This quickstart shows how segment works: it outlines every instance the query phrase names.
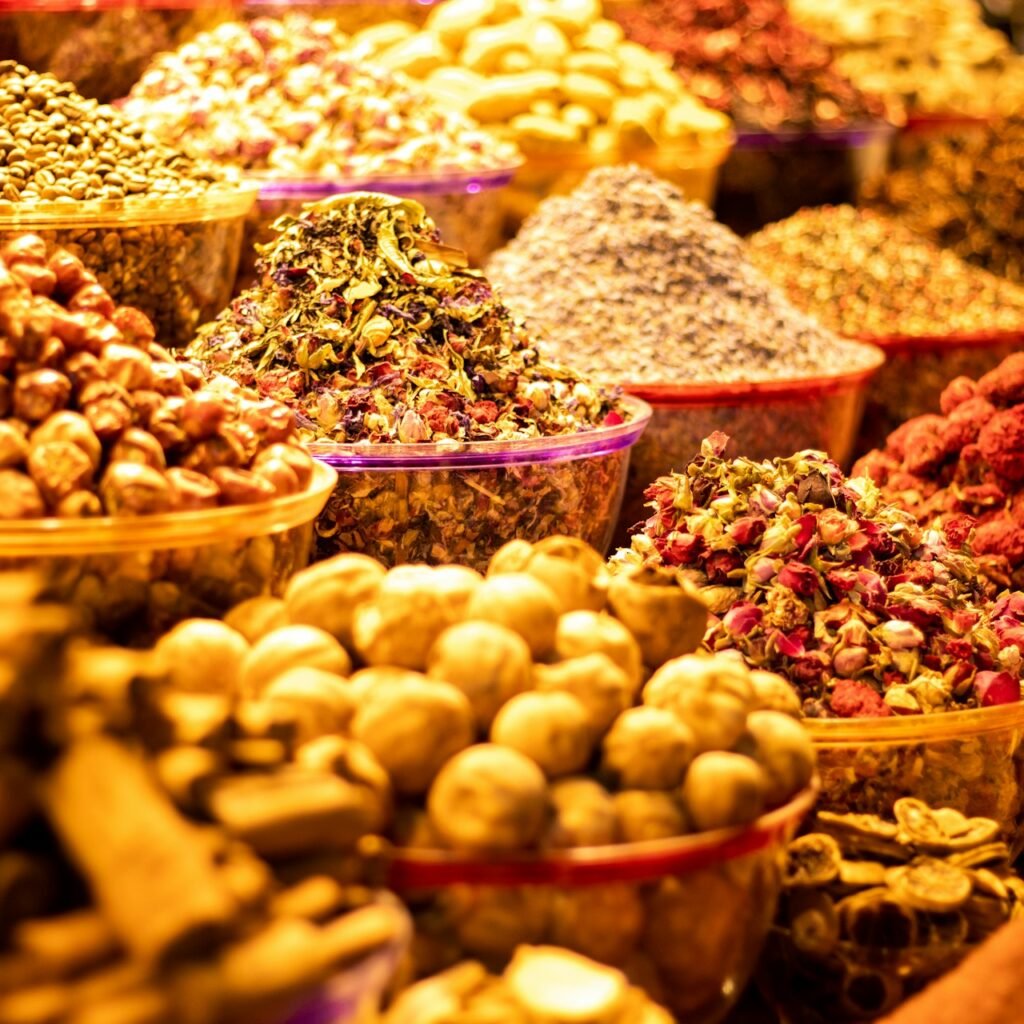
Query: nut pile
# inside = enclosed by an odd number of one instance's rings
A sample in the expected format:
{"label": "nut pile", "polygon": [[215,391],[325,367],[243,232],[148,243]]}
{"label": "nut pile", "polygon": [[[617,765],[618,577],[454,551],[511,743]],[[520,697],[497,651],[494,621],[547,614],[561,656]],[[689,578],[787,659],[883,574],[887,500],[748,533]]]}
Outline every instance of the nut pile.
{"label": "nut pile", "polygon": [[869,476],[879,486],[884,497],[912,513],[923,525],[970,532],[970,545],[983,569],[998,585],[1018,587],[1024,580],[1024,364],[1024,355],[1016,353],[976,381],[962,376],[950,383],[941,396],[941,412],[917,416],[889,435],[884,449],[871,452],[858,462],[854,472]]}
{"label": "nut pile", "polygon": [[415,985],[400,994],[383,1018],[383,1024],[463,1024],[467,1021],[499,1021],[503,1024],[531,1024],[535,1021],[571,1021],[575,1024],[672,1024],[673,1018],[640,988],[632,985],[623,973],[558,947],[521,946],[501,976],[490,975],[480,962],[464,962]]}
{"label": "nut pile", "polygon": [[248,23],[226,23],[196,37],[173,52],[160,54],[134,87],[123,106],[125,113],[167,143],[213,161],[277,176],[359,179],[397,175],[471,171],[513,166],[519,157],[514,147],[491,136],[466,118],[437,104],[422,87],[346,52],[348,38],[332,21],[291,13],[282,19],[260,18]]}
{"label": "nut pile", "polygon": [[783,0],[650,0],[646,3],[621,7],[615,15],[631,40],[669,54],[690,89],[712,108],[729,113],[741,128],[839,128],[889,117],[885,100],[861,91],[835,67],[830,47],[796,24]]}
{"label": "nut pile", "polygon": [[571,196],[548,198],[529,219],[516,239],[490,259],[487,270],[510,305],[541,337],[544,350],[568,361],[596,379],[619,384],[761,381],[831,374],[872,365],[874,351],[840,339],[796,308],[749,261],[740,238],[718,223],[703,205],[688,202],[674,186],[635,166],[595,169]]}
{"label": "nut pile", "polygon": [[952,135],[929,144],[920,163],[891,171],[886,177],[866,186],[865,203],[903,219],[911,229],[925,235],[968,261],[1013,281],[1024,282],[1024,196],[1017,183],[1024,160],[1024,117],[1009,117],[966,135]]}
{"label": "nut pile", "polygon": [[1020,601],[990,606],[979,565],[963,547],[968,531],[963,522],[945,523],[945,533],[920,528],[912,515],[885,502],[878,488],[866,477],[847,478],[824,453],[807,451],[769,462],[723,458],[727,437],[713,434],[685,470],[657,480],[646,492],[652,514],[629,548],[616,555],[619,562],[684,568],[697,584],[715,617],[704,642],[711,650],[739,650],[751,665],[779,672],[791,680],[800,697],[804,714],[811,717],[866,717],[925,713],[1018,702],[1021,698]]}
{"label": "nut pile", "polygon": [[865,91],[901,97],[913,113],[959,114],[984,116],[1017,111],[1024,99],[1024,62],[1013,50],[1005,34],[984,24],[982,8],[976,0],[790,0],[789,8],[795,20],[834,47],[836,67]]}
{"label": "nut pile", "polygon": [[842,335],[894,337],[973,335],[1024,330],[1024,289],[967,263],[883,214],[846,205],[804,209],[786,220],[764,228],[747,240],[752,260],[770,280],[786,292],[795,305]]}
{"label": "nut pile", "polygon": [[1009,848],[998,839],[998,823],[983,817],[966,818],[951,807],[934,807],[914,798],[897,800],[889,817],[818,812],[806,833],[791,843],[784,872],[784,896],[776,928],[763,964],[763,979],[775,996],[791,1007],[795,1020],[806,1022],[875,1019],[952,967],[1003,924],[1024,914],[1024,883],[1011,869]]}
{"label": "nut pile", "polygon": [[73,643],[61,608],[29,603],[30,588],[19,578],[0,578],[0,660],[5,684],[0,701],[0,771],[5,795],[0,816],[0,870],[5,881],[0,922],[0,1020],[59,1024],[122,1021],[271,1024],[309,1003],[332,976],[375,955],[396,956],[407,934],[407,917],[395,903],[375,902],[370,891],[348,879],[359,879],[356,843],[374,823],[366,788],[330,766],[281,766],[272,756],[289,734],[285,724],[253,719],[210,698],[168,691],[140,657],[114,648],[89,648]]}
{"label": "nut pile", "polygon": [[387,23],[354,35],[352,43],[355,53],[364,53],[394,69],[419,77],[438,99],[512,138],[528,154],[544,155],[583,149],[606,157],[654,144],[683,147],[706,144],[721,147],[729,142],[729,120],[698,101],[671,70],[669,61],[638,45],[623,40],[622,28],[602,18],[599,0],[546,0],[540,4],[525,0],[458,0],[433,8],[422,31],[400,23]]}

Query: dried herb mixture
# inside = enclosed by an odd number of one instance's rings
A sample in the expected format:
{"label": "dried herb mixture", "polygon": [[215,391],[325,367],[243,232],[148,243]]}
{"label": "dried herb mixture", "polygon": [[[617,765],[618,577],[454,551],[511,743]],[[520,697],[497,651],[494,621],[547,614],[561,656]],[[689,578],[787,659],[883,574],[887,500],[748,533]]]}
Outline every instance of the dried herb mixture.
{"label": "dried herb mixture", "polygon": [[845,205],[804,209],[784,221],[766,227],[747,240],[754,263],[801,308],[838,333],[850,336],[940,336],[1024,330],[1024,289],[976,267],[884,214]]}
{"label": "dried herb mixture", "polygon": [[740,238],[715,220],[705,206],[687,201],[677,188],[635,165],[595,169],[571,196],[550,196],[526,222],[518,236],[489,260],[488,272],[512,307],[542,336],[546,350],[599,379],[619,383],[685,383],[693,381],[764,381],[852,371],[872,364],[873,351],[841,339],[795,308],[750,262]]}
{"label": "dried herb mixture", "polygon": [[935,712],[1019,701],[1024,603],[1017,596],[990,606],[978,564],[964,547],[971,523],[955,519],[943,532],[922,529],[910,514],[886,502],[868,477],[845,479],[838,466],[822,453],[807,451],[766,462],[722,458],[727,436],[711,435],[685,470],[659,479],[646,491],[653,514],[616,561],[680,567],[696,580],[716,617],[704,641],[712,650],[737,649],[749,663],[787,675],[802,698],[804,715],[815,717],[864,717]]}

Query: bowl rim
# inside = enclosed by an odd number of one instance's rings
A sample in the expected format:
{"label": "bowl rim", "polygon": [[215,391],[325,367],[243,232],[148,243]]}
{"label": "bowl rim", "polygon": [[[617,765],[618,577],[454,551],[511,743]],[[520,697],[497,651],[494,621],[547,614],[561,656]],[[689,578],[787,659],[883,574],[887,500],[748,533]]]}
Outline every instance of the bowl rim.
{"label": "bowl rim", "polygon": [[872,335],[864,334],[846,338],[869,343],[883,349],[887,356],[924,352],[941,352],[948,349],[965,348],[986,348],[1009,344],[1020,344],[1024,339],[1024,322],[1020,328],[1012,330],[951,333],[944,335],[933,334],[915,335]]}
{"label": "bowl rim", "polygon": [[866,743],[917,743],[961,739],[1015,727],[1024,729],[1024,698],[1017,702],[1001,705],[915,715],[895,715],[882,717],[832,718],[823,719],[805,718],[801,720],[815,745],[834,746],[862,746]]}
{"label": "bowl rim", "polygon": [[702,407],[719,405],[725,403],[739,406],[769,404],[793,398],[806,399],[864,387],[887,360],[886,352],[876,344],[859,339],[842,339],[864,347],[866,355],[870,353],[872,358],[869,365],[833,374],[820,374],[806,377],[759,381],[660,383],[649,384],[627,383],[622,386],[626,392],[656,406]]}
{"label": "bowl rim", "polygon": [[736,125],[736,150],[771,148],[782,146],[792,146],[821,145],[833,147],[857,147],[880,139],[889,140],[902,130],[903,125],[879,119],[858,122],[840,127],[831,127],[822,125],[782,126],[776,129]]}
{"label": "bowl rim", "polygon": [[330,467],[316,461],[310,482],[303,491],[258,503],[227,506],[210,509],[135,516],[107,516],[79,519],[51,517],[0,522],[0,557],[21,558],[126,554],[130,552],[164,550],[225,543],[284,531],[314,520],[326,503],[335,486],[337,475]]}
{"label": "bowl rim", "polygon": [[600,426],[567,434],[505,441],[488,440],[463,442],[417,443],[340,443],[321,441],[308,443],[307,448],[314,458],[344,473],[371,470],[393,471],[483,469],[571,461],[602,456],[630,448],[640,438],[654,411],[641,399],[627,395],[621,399],[629,417],[620,423]]}
{"label": "bowl rim", "polygon": [[395,848],[387,859],[388,888],[398,892],[460,884],[499,886],[537,885],[582,886],[623,882],[635,883],[654,880],[681,872],[694,872],[767,849],[790,835],[813,806],[821,785],[816,775],[812,782],[784,804],[762,815],[753,824],[663,839],[590,847],[582,847],[543,853],[469,854],[450,850]]}
{"label": "bowl rim", "polygon": [[55,229],[89,226],[127,229],[140,224],[185,224],[245,217],[258,199],[258,187],[244,181],[214,182],[207,191],[193,196],[131,195],[121,199],[17,202],[0,201],[0,231],[24,228]]}

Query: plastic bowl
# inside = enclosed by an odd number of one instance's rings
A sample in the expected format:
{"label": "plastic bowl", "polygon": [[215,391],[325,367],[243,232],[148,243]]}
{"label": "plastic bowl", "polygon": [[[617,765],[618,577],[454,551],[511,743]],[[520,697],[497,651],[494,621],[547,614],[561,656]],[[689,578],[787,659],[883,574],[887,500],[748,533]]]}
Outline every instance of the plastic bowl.
{"label": "plastic bowl", "polygon": [[308,563],[312,550],[313,523],[335,485],[335,473],[325,466],[317,465],[310,485],[304,492],[255,505],[241,505],[208,510],[133,517],[17,520],[0,523],[0,569],[34,569],[43,576],[47,596],[76,605],[96,631],[126,644],[146,643],[182,619],[195,616],[218,617],[243,599],[262,594],[279,594],[290,576]]}
{"label": "plastic bowl", "polygon": [[814,801],[813,787],[750,826],[665,840],[496,859],[429,850],[401,850],[391,862],[389,885],[410,906],[417,931],[412,948],[418,973],[429,974],[469,956],[501,971],[519,943],[547,943],[566,947],[620,968],[688,1024],[719,1021],[739,996],[753,969],[772,920],[781,887],[781,864],[785,848]]}
{"label": "plastic bowl", "polygon": [[1024,330],[1017,332],[993,332],[975,335],[866,337],[861,338],[880,346],[886,354],[886,363],[872,379],[856,448],[856,455],[884,445],[889,433],[908,419],[926,413],[938,413],[940,395],[945,386],[957,376],[964,375],[975,379],[997,366],[1006,357],[1024,346]]}
{"label": "plastic bowl", "polygon": [[772,222],[785,219],[804,206],[831,204],[856,203],[863,184],[886,170],[897,127],[881,122],[834,130],[820,129],[767,131],[738,129],[735,148],[722,168],[715,211],[717,218],[742,235],[748,234]]}
{"label": "plastic bowl", "polygon": [[517,167],[486,171],[428,175],[382,176],[369,179],[271,179],[267,176],[251,177],[250,181],[259,188],[259,199],[245,224],[245,241],[235,287],[235,294],[255,283],[256,277],[254,244],[269,242],[274,236],[271,226],[279,215],[298,215],[305,203],[318,201],[337,194],[359,191],[382,192],[413,199],[421,203],[435,222],[445,243],[465,250],[472,264],[479,265],[503,242],[503,208],[500,196],[512,180]]}
{"label": "plastic bowl", "polygon": [[626,399],[627,422],[562,436],[524,440],[436,444],[311,444],[310,453],[338,471],[338,484],[317,524],[319,558],[347,551],[366,552],[389,566],[406,562],[457,563],[484,569],[494,551],[513,538],[535,541],[556,533],[582,538],[603,553],[609,546],[622,502],[631,450],[650,419],[650,408],[640,400]]}
{"label": "plastic bowl", "polygon": [[621,521],[620,540],[627,529],[645,519],[643,491],[660,476],[683,468],[698,453],[702,439],[717,430],[730,435],[734,454],[757,459],[788,456],[802,449],[822,450],[844,465],[852,456],[870,379],[885,359],[877,349],[873,366],[833,376],[757,383],[719,383],[676,385],[625,385],[628,392],[649,402],[653,409],[652,421],[633,452]]}
{"label": "plastic bowl", "polygon": [[988,817],[1000,823],[1004,837],[1015,856],[1024,849],[1024,702],[996,707],[925,715],[848,719],[808,719],[804,722],[816,746],[821,784],[819,808],[844,813],[889,814],[895,800],[911,795],[934,806],[950,806],[968,815]]}
{"label": "plastic bowl", "polygon": [[280,16],[283,10],[303,12],[319,18],[329,18],[335,21],[342,31],[352,34],[364,28],[387,21],[396,20],[409,22],[422,27],[432,7],[438,0],[242,0],[244,13],[247,19],[260,16]]}
{"label": "plastic bowl", "polygon": [[216,315],[229,300],[241,249],[245,219],[258,195],[253,186],[233,185],[215,188],[197,198],[129,197],[122,201],[85,201],[22,203],[0,202],[0,242],[31,231],[79,256],[118,303],[139,308],[154,322],[159,343],[180,348],[192,340],[196,326]]}

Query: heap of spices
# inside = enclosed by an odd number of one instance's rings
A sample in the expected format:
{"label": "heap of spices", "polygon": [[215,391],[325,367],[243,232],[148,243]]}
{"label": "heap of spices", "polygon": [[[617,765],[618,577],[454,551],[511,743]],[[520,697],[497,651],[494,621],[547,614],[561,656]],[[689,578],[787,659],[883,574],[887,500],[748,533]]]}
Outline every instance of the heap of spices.
{"label": "heap of spices", "polygon": [[487,270],[510,305],[542,339],[544,350],[574,364],[597,379],[619,384],[761,381],[828,375],[872,365],[873,350],[841,339],[798,310],[750,263],[741,239],[719,223],[703,205],[687,201],[675,186],[634,165],[594,169],[570,196],[550,196],[526,222],[518,236],[490,259]]}
{"label": "heap of spices", "polygon": [[961,518],[945,524],[944,532],[920,527],[911,514],[885,502],[877,486],[867,477],[845,478],[837,465],[820,452],[806,451],[767,462],[722,457],[728,438],[714,434],[684,470],[658,480],[646,491],[652,515],[617,561],[680,568],[698,584],[715,617],[704,642],[711,650],[737,649],[751,665],[779,672],[791,680],[801,699],[804,714],[811,717],[864,717],[929,713],[1020,701],[1022,603],[1014,598],[992,607],[979,563],[963,548],[971,526]]}
{"label": "heap of spices", "polygon": [[0,577],[0,665],[5,683],[0,699],[0,774],[5,786],[0,821],[0,866],[5,880],[0,931],[0,1020],[56,1024],[121,1021],[223,1024],[285,1019],[299,1006],[316,1015],[325,1012],[320,989],[341,972],[375,957],[378,971],[397,956],[408,936],[408,917],[394,901],[377,899],[360,884],[359,846],[374,830],[372,789],[330,764],[285,765],[296,725],[284,711],[258,721],[244,704],[168,689],[147,658],[120,649],[85,647],[65,622],[63,608],[29,602],[23,579]]}
{"label": "heap of spices", "polygon": [[709,106],[730,115],[741,128],[781,129],[838,128],[887,119],[891,115],[884,99],[861,91],[835,67],[831,47],[796,24],[783,0],[650,0],[642,4],[620,6],[615,15],[630,40],[671,55],[674,67],[694,93]]}
{"label": "heap of spices", "polygon": [[841,335],[891,338],[1024,332],[1024,289],[967,263],[886,215],[846,205],[803,209],[787,220],[768,226],[747,240],[751,257],[764,274],[787,293],[795,305]]}
{"label": "heap of spices", "polygon": [[[776,874],[775,850],[751,858],[743,873],[717,863],[691,876],[638,881],[584,879],[564,885],[576,847],[605,847],[604,856],[630,858],[629,844],[749,825],[765,811],[803,799],[814,771],[814,748],[800,721],[797,698],[784,680],[726,655],[696,654],[708,615],[694,590],[669,573],[638,571],[611,578],[601,554],[570,537],[551,537],[532,545],[518,539],[495,553],[485,577],[464,565],[384,567],[363,555],[343,554],[293,576],[283,599],[247,601],[218,622],[185,622],[158,644],[156,654],[188,686],[202,685],[217,699],[239,700],[252,721],[270,722],[287,715],[299,722],[297,764],[332,767],[346,778],[373,787],[380,832],[394,844],[392,886],[407,899],[416,921],[415,971],[426,975],[469,956],[501,968],[523,942],[549,942],[619,967],[645,969],[673,1010],[721,999],[722,975],[748,967],[728,967],[753,926],[742,909]],[[559,872],[551,884],[513,885],[508,864],[497,884],[480,874],[502,859],[520,859],[527,850]],[[435,887],[414,878],[423,858],[436,864],[439,850],[450,865],[462,859],[477,863],[475,882]],[[710,933],[717,939],[701,958],[692,957],[693,944]]]}
{"label": "heap of spices", "polygon": [[867,185],[865,203],[902,219],[912,229],[953,250],[959,257],[1013,281],[1024,282],[1024,193],[1018,185],[1024,163],[1024,117],[1011,117],[990,123],[968,134],[950,135],[929,144],[921,162],[891,171],[887,176]]}
{"label": "heap of spices", "polygon": [[916,416],[889,435],[884,448],[867,454],[854,470],[873,479],[886,499],[911,512],[923,526],[945,528],[950,524],[974,526],[970,543],[982,569],[998,584],[1020,587],[1024,582],[1024,354],[1016,353],[976,381],[963,377],[952,381],[941,395],[940,412]]}
{"label": "heap of spices", "polygon": [[1003,924],[1024,914],[1024,882],[1011,870],[1011,850],[998,839],[998,823],[985,817],[966,817],[954,809],[904,797],[884,816],[818,812],[805,833],[790,844],[783,874],[784,890],[776,925],[762,964],[762,982],[791,1019],[806,1024],[876,1019],[958,963]]}
{"label": "heap of spices", "polygon": [[345,52],[348,38],[331,20],[290,13],[282,19],[259,18],[247,24],[228,23],[199,35],[174,52],[161,54],[143,75],[123,105],[124,112],[165,141],[192,154],[248,170],[295,177],[315,175],[338,180],[480,170],[514,166],[518,156],[514,146],[495,138],[465,117],[439,106],[421,86]]}
{"label": "heap of spices", "polygon": [[[352,193],[306,206],[301,216],[280,218],[275,241],[263,248],[259,266],[263,283],[243,293],[217,320],[203,327],[189,350],[190,356],[295,409],[300,434],[306,441],[367,445],[365,451],[341,450],[341,455],[371,455],[383,445],[444,445],[435,455],[458,451],[458,442],[509,441],[560,437],[623,423],[625,410],[614,393],[596,387],[572,371],[546,363],[480,272],[465,268],[460,253],[441,244],[432,221],[416,201],[368,193]],[[603,458],[533,467],[511,466],[463,476],[453,469],[419,474],[393,471],[345,473],[321,520],[322,554],[344,549],[367,550],[386,561],[467,561],[480,567],[504,539],[569,532],[605,545],[608,521],[614,519],[625,451]],[[329,457],[340,451],[328,445],[317,453]]]}
{"label": "heap of spices", "polygon": [[984,23],[982,6],[975,0],[789,0],[789,8],[796,21],[834,47],[836,67],[865,91],[901,97],[911,113],[980,116],[1016,112],[1024,99],[1024,61],[1013,49],[1006,35]]}

